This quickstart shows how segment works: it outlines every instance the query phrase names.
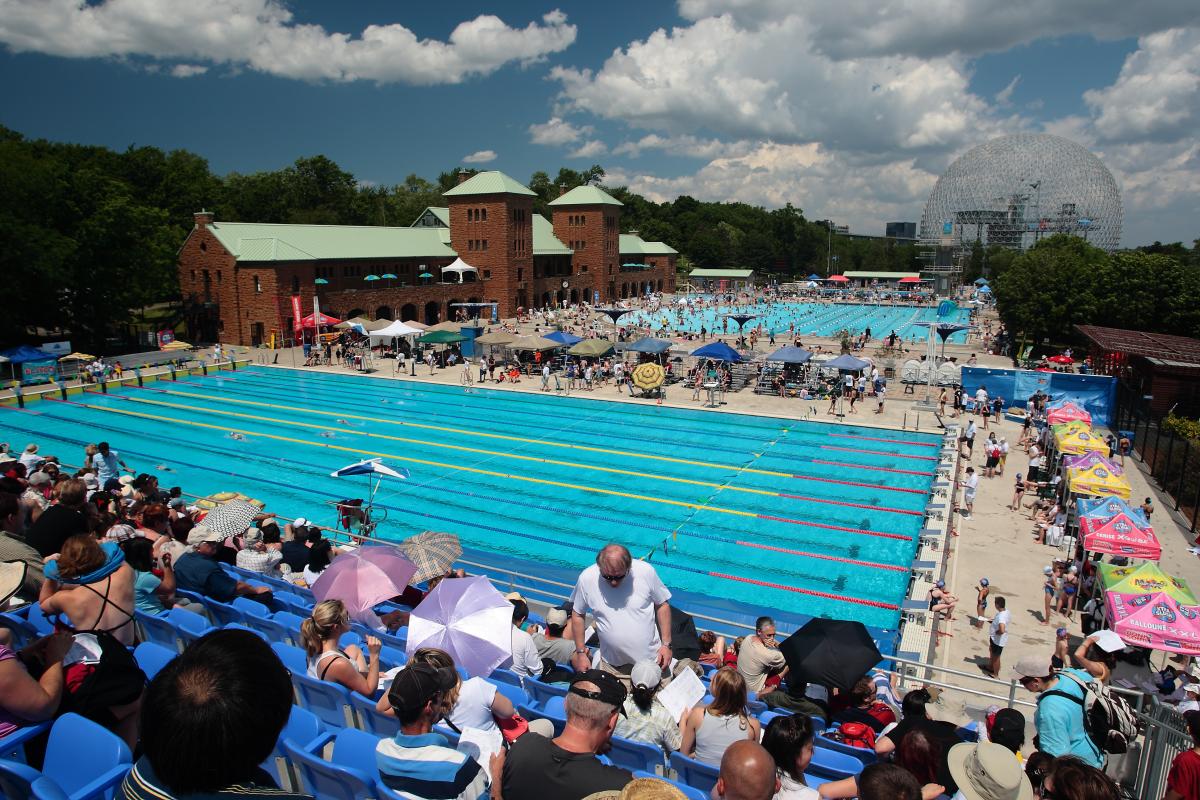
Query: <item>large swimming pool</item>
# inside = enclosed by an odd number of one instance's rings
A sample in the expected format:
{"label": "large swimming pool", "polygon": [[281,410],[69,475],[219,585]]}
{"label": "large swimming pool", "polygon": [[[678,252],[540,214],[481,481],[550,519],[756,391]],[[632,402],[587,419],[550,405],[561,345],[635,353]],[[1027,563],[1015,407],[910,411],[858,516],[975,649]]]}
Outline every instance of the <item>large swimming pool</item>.
{"label": "large swimming pool", "polygon": [[[759,325],[776,335],[787,334],[790,328],[802,335],[831,337],[844,328],[856,335],[870,328],[873,339],[883,339],[894,331],[906,342],[926,341],[928,328],[914,323],[925,322],[969,322],[969,310],[956,307],[949,315],[939,318],[936,307],[917,307],[854,303],[777,302],[772,304],[734,305],[694,310],[681,306],[664,308],[656,312],[636,311],[622,318],[622,324],[647,326],[654,330],[677,330],[698,333],[702,325],[709,334],[738,333],[737,323],[730,320],[725,328],[725,314],[748,314],[756,317],[744,324],[746,332]],[[950,336],[949,342],[965,343],[967,334],[964,330]]]}
{"label": "large swimming pool", "polygon": [[410,480],[385,482],[376,500],[389,514],[377,533],[398,540],[426,529],[451,531],[471,548],[572,569],[587,566],[604,542],[618,541],[652,562],[669,586],[760,608],[859,620],[877,628],[895,629],[939,453],[940,439],[935,435],[756,416],[460,387],[263,367],[255,367],[39,403],[24,411],[0,407],[0,437],[19,446],[33,440],[68,463],[81,463],[85,443],[107,440],[135,470],[157,473],[163,486],[180,485],[195,495],[234,490],[259,498],[275,513],[335,525],[332,501],[363,495],[363,479],[330,478],[330,471],[369,456],[411,471]]}

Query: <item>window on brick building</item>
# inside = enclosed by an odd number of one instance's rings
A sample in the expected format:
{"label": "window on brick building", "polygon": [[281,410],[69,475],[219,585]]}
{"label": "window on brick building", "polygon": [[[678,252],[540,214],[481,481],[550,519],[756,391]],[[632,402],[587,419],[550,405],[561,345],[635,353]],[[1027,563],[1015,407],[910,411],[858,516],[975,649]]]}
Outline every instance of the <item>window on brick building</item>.
{"label": "window on brick building", "polygon": [[256,275],[253,277],[254,291],[257,293],[261,293],[262,289],[260,277]]}
{"label": "window on brick building", "polygon": [[482,240],[482,247],[481,249],[485,251],[488,249],[488,240]]}
{"label": "window on brick building", "polygon": [[300,293],[300,282],[298,276],[292,276],[292,294],[294,295]]}
{"label": "window on brick building", "polygon": [[206,252],[207,248],[207,246],[206,242],[201,241],[203,242],[200,242],[199,248],[201,252]]}
{"label": "window on brick building", "polygon": [[523,280],[523,273],[524,271],[522,267],[517,267],[517,273],[516,280],[519,282]]}
{"label": "window on brick building", "polygon": [[482,221],[486,221],[487,219],[487,209],[485,208],[481,210],[482,212]]}
{"label": "window on brick building", "polygon": [[490,279],[491,275],[491,270],[489,270],[485,269],[484,271],[483,269],[483,278],[486,279]]}
{"label": "window on brick building", "polygon": [[217,270],[216,275],[217,273],[217,282],[220,284],[222,281],[222,272],[221,270]]}

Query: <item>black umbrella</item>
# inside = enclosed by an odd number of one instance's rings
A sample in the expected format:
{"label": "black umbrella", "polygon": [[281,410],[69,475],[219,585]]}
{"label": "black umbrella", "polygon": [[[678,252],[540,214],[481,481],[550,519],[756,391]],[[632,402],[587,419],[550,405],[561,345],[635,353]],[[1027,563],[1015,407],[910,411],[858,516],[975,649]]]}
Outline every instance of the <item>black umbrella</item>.
{"label": "black umbrella", "polygon": [[726,314],[725,316],[729,319],[735,321],[738,325],[739,334],[740,333],[745,323],[756,318],[760,315],[754,314]]}
{"label": "black umbrella", "polygon": [[848,690],[883,658],[865,626],[861,622],[814,618],[798,631],[781,643],[780,648],[786,659],[789,670],[789,679]]}

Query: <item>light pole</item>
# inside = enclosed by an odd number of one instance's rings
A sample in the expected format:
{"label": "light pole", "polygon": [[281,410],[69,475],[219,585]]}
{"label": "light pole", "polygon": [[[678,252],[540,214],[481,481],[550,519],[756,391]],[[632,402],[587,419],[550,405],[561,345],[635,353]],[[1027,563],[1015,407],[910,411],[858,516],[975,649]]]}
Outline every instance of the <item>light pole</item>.
{"label": "light pole", "polygon": [[827,278],[832,275],[831,268],[831,248],[832,226],[832,220],[827,220],[827,271],[826,276]]}

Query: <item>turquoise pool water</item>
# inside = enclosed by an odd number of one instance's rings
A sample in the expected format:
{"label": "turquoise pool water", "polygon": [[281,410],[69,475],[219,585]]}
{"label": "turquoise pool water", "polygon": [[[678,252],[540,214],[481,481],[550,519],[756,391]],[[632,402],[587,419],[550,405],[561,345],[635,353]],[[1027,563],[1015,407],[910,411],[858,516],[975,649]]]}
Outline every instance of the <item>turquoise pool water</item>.
{"label": "turquoise pool water", "polygon": [[84,444],[107,439],[137,471],[157,473],[163,486],[179,485],[196,494],[235,490],[262,499],[273,512],[334,526],[333,500],[363,496],[364,478],[330,478],[330,471],[369,456],[411,471],[410,480],[385,482],[375,501],[388,511],[378,535],[399,540],[427,528],[455,532],[471,548],[575,569],[589,565],[601,545],[613,540],[650,559],[669,586],[764,608],[858,620],[879,628],[895,629],[939,452],[939,436],[805,421],[365,378],[357,376],[254,367],[228,372],[35,404],[28,410],[0,409],[0,438],[18,445],[34,440],[69,464],[82,461]]}
{"label": "turquoise pool water", "polygon": [[[745,323],[746,332],[758,325],[776,334],[787,334],[791,325],[799,334],[829,337],[844,328],[857,335],[870,327],[874,339],[882,339],[894,331],[906,342],[926,341],[928,329],[914,323],[939,321],[968,323],[970,310],[958,308],[947,317],[939,318],[936,307],[909,307],[854,303],[832,303],[791,302],[742,306],[723,306],[695,311],[679,307],[663,309],[653,313],[638,311],[622,318],[622,324],[646,325],[655,330],[671,329],[698,333],[702,324],[709,333],[723,334],[724,314],[754,314],[756,318]],[[952,334],[949,342],[962,343],[966,341],[967,331]],[[731,320],[728,324],[727,334],[737,334],[737,324]]]}

